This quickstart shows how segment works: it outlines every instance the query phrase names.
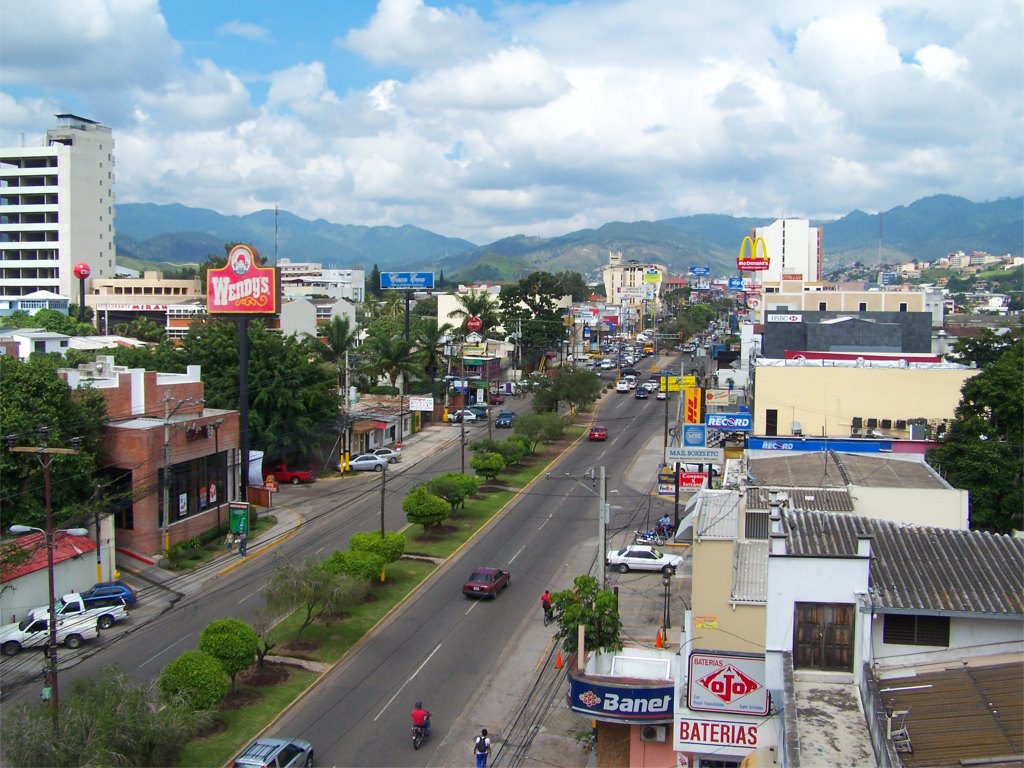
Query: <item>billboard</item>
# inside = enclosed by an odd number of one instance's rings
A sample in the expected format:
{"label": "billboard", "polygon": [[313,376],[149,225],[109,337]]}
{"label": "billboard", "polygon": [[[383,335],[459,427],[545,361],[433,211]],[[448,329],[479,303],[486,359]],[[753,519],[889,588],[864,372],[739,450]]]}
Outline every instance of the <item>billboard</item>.
{"label": "billboard", "polygon": [[690,654],[687,707],[692,711],[709,711],[724,714],[765,715],[769,712],[770,699],[765,680],[765,660],[763,655],[695,651]]}
{"label": "billboard", "polygon": [[670,680],[666,685],[634,686],[610,683],[602,684],[586,679],[570,677],[569,708],[574,712],[596,719],[609,722],[671,722],[673,715],[673,705],[674,687]]}
{"label": "billboard", "polygon": [[277,269],[258,266],[253,249],[249,245],[240,244],[233,247],[229,253],[226,267],[207,270],[207,313],[276,315],[280,308],[280,283]]}
{"label": "billboard", "polygon": [[702,415],[703,393],[702,387],[685,388],[684,424],[699,424],[703,422]]}
{"label": "billboard", "polygon": [[430,290],[434,288],[434,272],[382,272],[380,276],[380,289],[409,290]]}
{"label": "billboard", "polygon": [[[764,271],[769,269],[770,263],[765,241],[761,237],[753,238],[746,236],[741,243],[737,259],[737,269],[741,271]],[[759,259],[757,256],[758,245],[760,245],[763,256]],[[748,244],[750,248],[749,254],[745,255]]]}
{"label": "billboard", "polygon": [[753,416],[749,413],[708,413],[705,418],[705,422],[708,427],[714,428],[726,431],[739,432],[748,432],[752,430],[753,422]]}

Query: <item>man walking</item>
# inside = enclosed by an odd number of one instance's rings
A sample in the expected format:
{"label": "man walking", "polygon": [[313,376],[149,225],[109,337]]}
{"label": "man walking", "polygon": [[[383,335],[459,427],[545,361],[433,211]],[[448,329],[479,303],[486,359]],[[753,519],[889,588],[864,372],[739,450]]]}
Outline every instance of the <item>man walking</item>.
{"label": "man walking", "polygon": [[245,557],[247,552],[247,533],[243,530],[238,537],[238,548],[240,556]]}
{"label": "man walking", "polygon": [[489,738],[487,729],[483,728],[480,735],[476,739],[474,745],[474,752],[476,759],[476,768],[486,768],[489,755],[491,751],[491,742]]}

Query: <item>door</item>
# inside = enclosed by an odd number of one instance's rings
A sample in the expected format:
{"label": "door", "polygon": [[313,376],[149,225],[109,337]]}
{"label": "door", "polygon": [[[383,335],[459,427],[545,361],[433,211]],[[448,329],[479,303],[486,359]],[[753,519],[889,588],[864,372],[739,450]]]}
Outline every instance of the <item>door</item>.
{"label": "door", "polygon": [[794,620],[795,629],[793,654],[795,668],[846,671],[853,671],[854,606],[850,604],[797,603],[795,607]]}
{"label": "door", "polygon": [[778,411],[775,409],[767,409],[766,414],[765,435],[768,437],[774,437],[778,435]]}

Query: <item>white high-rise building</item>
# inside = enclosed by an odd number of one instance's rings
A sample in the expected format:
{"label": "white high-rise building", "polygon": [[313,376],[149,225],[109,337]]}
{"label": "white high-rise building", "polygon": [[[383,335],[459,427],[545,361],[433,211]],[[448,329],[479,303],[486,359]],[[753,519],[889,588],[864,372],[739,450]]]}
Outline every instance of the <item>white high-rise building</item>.
{"label": "white high-rise building", "polygon": [[59,126],[48,131],[43,146],[0,149],[0,297],[25,296],[40,291],[55,293],[78,303],[80,285],[72,270],[77,263],[87,263],[91,274],[86,283],[86,293],[92,278],[111,278],[115,276],[114,215],[114,144],[111,129],[88,119],[69,114],[58,114]]}
{"label": "white high-rise building", "polygon": [[[768,226],[755,228],[755,237],[763,239],[766,247],[770,264],[768,270],[751,273],[754,283],[758,285],[778,284],[783,281],[797,281],[801,283],[819,283],[822,278],[823,255],[822,246],[822,228],[812,227],[807,219],[778,219]],[[762,255],[759,249],[755,257],[759,259]]]}

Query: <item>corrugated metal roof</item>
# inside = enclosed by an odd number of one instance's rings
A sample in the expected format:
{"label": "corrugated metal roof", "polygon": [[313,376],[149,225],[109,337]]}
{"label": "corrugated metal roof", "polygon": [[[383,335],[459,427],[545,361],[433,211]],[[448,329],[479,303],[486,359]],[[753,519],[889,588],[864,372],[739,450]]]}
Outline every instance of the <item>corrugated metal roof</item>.
{"label": "corrugated metal roof", "polygon": [[855,555],[858,535],[872,535],[870,577],[873,603],[878,610],[981,613],[997,616],[1024,617],[1024,540],[1006,535],[904,524],[854,515],[802,510],[783,510],[783,517],[787,532],[787,553],[809,556]]}
{"label": "corrugated metal roof", "polygon": [[698,495],[699,500],[696,512],[696,539],[735,539],[739,537],[739,493],[734,490],[703,490]]}
{"label": "corrugated metal roof", "polygon": [[[789,507],[804,509],[835,512],[854,512],[853,500],[847,488],[797,487],[771,487],[786,495],[790,501]],[[769,509],[769,487],[759,486],[747,486],[747,509],[764,510]]]}
{"label": "corrugated metal roof", "polygon": [[776,456],[760,456],[749,459],[748,468],[751,483],[762,487],[827,488],[843,488],[849,485],[901,488],[946,488],[950,487],[938,474],[917,457],[907,458],[905,454],[868,454],[838,453],[831,451],[825,452],[804,452],[782,453]]}
{"label": "corrugated metal roof", "polygon": [[765,540],[745,540],[737,542],[734,548],[734,573],[731,600],[737,601],[766,603],[769,541]]}

